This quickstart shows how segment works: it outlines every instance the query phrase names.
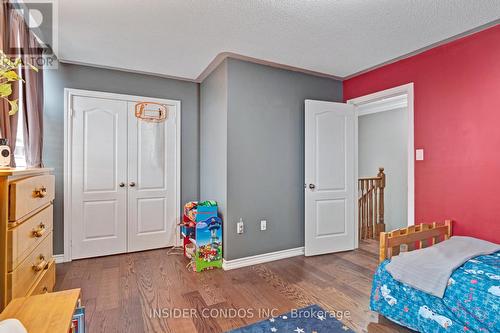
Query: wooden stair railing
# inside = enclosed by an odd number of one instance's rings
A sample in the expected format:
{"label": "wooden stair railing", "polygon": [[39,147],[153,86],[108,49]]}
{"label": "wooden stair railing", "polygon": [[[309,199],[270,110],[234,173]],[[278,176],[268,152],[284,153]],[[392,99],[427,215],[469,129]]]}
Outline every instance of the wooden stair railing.
{"label": "wooden stair railing", "polygon": [[358,217],[359,239],[379,239],[380,232],[385,231],[384,216],[384,191],[386,179],[384,168],[380,167],[379,172],[376,177],[364,177],[358,179],[358,189],[359,193],[358,204]]}

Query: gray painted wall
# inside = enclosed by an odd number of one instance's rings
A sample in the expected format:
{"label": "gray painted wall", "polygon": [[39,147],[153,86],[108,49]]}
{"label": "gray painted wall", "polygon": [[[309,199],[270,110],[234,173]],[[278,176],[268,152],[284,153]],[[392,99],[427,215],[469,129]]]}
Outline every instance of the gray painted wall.
{"label": "gray painted wall", "polygon": [[60,64],[58,70],[48,70],[44,72],[45,101],[44,112],[44,160],[45,166],[55,168],[56,184],[56,197],[54,205],[54,254],[63,254],[63,150],[64,140],[63,136],[64,126],[64,88],[74,88],[153,97],[181,100],[182,124],[181,151],[182,176],[181,183],[181,198],[182,202],[197,200],[199,196],[199,89],[198,84],[189,82],[144,75],[77,65]]}
{"label": "gray painted wall", "polygon": [[407,226],[407,198],[408,192],[407,175],[408,155],[407,151],[408,125],[408,113],[406,108],[402,108],[363,116],[359,117],[358,128],[358,139],[359,177],[370,177],[376,175],[380,166],[384,167],[387,178],[385,192],[385,216],[386,230],[391,230]]}
{"label": "gray painted wall", "polygon": [[218,201],[219,211],[223,219],[226,215],[227,185],[227,62],[225,61],[200,84],[200,200],[214,200]]}
{"label": "gray painted wall", "polygon": [[[304,99],[311,99],[334,101],[342,101],[342,83],[336,80],[318,77],[233,59],[229,59],[227,65],[228,76],[227,175],[227,212],[224,229],[225,235],[224,253],[227,260],[304,246]],[[241,235],[236,234],[236,224],[242,217],[245,223],[245,233]],[[260,231],[260,219],[267,219],[267,231]]]}
{"label": "gray painted wall", "polygon": [[[66,87],[182,100],[182,202],[200,199],[213,199],[219,201],[225,222],[224,226],[225,258],[232,259],[291,248],[303,246],[304,218],[303,176],[304,168],[304,99],[342,101],[342,84],[338,81],[236,60],[230,59],[223,63],[200,85],[193,83],[143,75],[77,65],[59,64],[59,69],[45,72],[45,112],[44,162],[46,166],[55,168],[56,186],[54,241],[54,254],[63,253],[63,130],[64,100],[63,89]],[[242,235],[236,235],[236,223],[241,216],[245,222],[246,232]],[[259,231],[260,219],[268,219],[268,231]]]}

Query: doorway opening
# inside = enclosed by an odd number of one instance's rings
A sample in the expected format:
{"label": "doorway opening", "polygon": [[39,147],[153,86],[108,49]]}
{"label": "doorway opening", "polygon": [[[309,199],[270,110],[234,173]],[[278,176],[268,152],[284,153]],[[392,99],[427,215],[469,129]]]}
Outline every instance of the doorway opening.
{"label": "doorway opening", "polygon": [[413,83],[353,99],[346,102],[356,106],[356,131],[355,136],[357,140],[358,196],[357,200],[358,210],[357,215],[359,239],[378,238],[380,231],[397,229],[414,224],[414,143],[413,112]]}

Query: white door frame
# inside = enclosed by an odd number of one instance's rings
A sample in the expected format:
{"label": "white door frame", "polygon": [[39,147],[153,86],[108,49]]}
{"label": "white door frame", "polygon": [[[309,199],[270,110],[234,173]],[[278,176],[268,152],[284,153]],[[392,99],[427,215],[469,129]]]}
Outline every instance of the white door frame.
{"label": "white door frame", "polygon": [[[73,135],[72,118],[73,111],[70,107],[73,96],[79,96],[130,101],[140,102],[147,101],[165,104],[172,104],[176,106],[177,113],[175,118],[176,132],[176,187],[175,191],[176,195],[176,224],[180,224],[181,198],[180,200],[181,184],[181,103],[179,100],[161,99],[157,98],[95,91],[78,89],[64,88],[64,224],[64,262],[68,262],[72,260],[71,246],[72,238],[72,208],[71,204],[72,200],[72,190],[71,186],[72,172],[72,166],[70,162],[72,155],[72,133]],[[180,241],[176,235],[177,246]]]}
{"label": "white door frame", "polygon": [[[348,100],[347,103],[357,106],[356,110],[355,131],[355,135],[357,141],[358,136],[358,122],[359,116],[389,110],[386,105],[374,106],[363,110],[363,105],[385,99],[390,98],[391,102],[391,109],[406,106],[408,111],[408,178],[407,182],[408,190],[408,208],[407,212],[408,216],[407,226],[415,225],[415,174],[414,170],[415,166],[414,127],[414,82],[355,98]],[[358,142],[356,141],[356,157],[358,157]],[[358,170],[356,170],[357,177],[359,178]],[[356,168],[358,162],[356,158]]]}

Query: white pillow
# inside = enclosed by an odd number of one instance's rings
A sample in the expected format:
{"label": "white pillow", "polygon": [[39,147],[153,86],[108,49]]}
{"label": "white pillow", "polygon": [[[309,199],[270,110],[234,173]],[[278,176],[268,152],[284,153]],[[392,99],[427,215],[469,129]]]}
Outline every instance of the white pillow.
{"label": "white pillow", "polygon": [[20,321],[16,319],[7,319],[3,321],[0,321],[0,333],[27,333],[27,331]]}

